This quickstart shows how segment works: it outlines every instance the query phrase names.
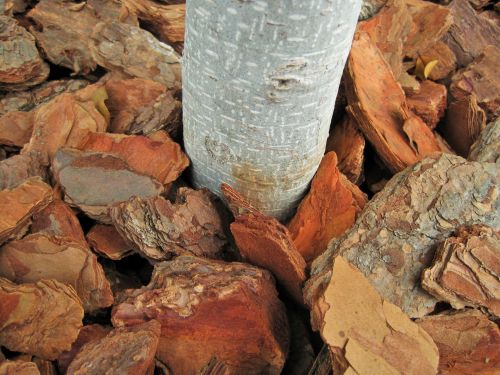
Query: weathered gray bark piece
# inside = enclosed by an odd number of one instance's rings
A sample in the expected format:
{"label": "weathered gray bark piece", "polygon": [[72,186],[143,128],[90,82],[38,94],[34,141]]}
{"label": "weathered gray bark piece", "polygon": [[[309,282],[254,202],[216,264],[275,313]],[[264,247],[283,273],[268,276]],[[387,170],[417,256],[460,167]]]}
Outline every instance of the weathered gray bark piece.
{"label": "weathered gray bark piece", "polygon": [[473,161],[484,162],[489,162],[496,163],[500,164],[500,119],[497,119],[495,122],[488,124],[485,130],[481,134],[478,140],[473,145],[471,148],[468,159]]}
{"label": "weathered gray bark piece", "polygon": [[217,193],[223,181],[243,193],[261,212],[282,218],[289,215],[304,193],[320,162],[324,151],[335,100],[343,69],[349,50],[362,0],[329,1],[325,0],[310,2],[280,0],[260,2],[233,0],[220,0],[212,1],[192,0],[187,3],[186,30],[183,63],[183,106],[185,147],[192,162],[193,180],[196,186],[204,186]]}
{"label": "weathered gray bark piece", "polygon": [[331,277],[333,257],[341,254],[361,270],[385,299],[399,306],[411,317],[420,317],[431,311],[437,300],[419,287],[421,271],[430,264],[436,245],[452,234],[459,226],[479,224],[487,225],[496,230],[500,230],[500,196],[499,192],[500,180],[500,166],[490,163],[468,162],[460,157],[448,154],[442,154],[427,158],[396,175],[388,182],[384,189],[369,202],[355,225],[342,237],[331,243],[327,251],[313,263],[310,280],[306,283],[305,294],[306,302],[311,305],[322,297]]}
{"label": "weathered gray bark piece", "polygon": [[372,17],[384,6],[387,1],[388,0],[363,0],[361,9],[359,17],[360,20],[365,20]]}

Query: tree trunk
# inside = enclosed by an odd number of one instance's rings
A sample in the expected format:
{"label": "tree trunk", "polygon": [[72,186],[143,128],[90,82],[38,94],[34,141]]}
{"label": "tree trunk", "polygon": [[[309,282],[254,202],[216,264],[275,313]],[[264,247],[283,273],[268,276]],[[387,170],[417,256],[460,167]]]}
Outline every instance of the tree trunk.
{"label": "tree trunk", "polygon": [[282,219],[289,215],[303,195],[323,156],[339,84],[352,39],[362,0],[187,0],[186,31],[183,64],[183,106],[185,147],[192,163],[193,184],[219,192],[221,182],[227,183],[246,196],[259,210]]}

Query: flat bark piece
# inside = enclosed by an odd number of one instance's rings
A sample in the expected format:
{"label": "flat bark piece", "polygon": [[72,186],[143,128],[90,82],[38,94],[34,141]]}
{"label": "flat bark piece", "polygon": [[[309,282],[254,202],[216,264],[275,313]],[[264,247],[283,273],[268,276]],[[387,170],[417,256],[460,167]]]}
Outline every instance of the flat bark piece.
{"label": "flat bark piece", "polygon": [[473,161],[484,162],[500,163],[500,121],[498,118],[496,121],[491,123],[486,126],[485,130],[483,130],[477,141],[473,145],[470,150],[468,159]]}
{"label": "flat bark piece", "polygon": [[[329,242],[333,239],[339,237],[354,224],[358,215],[364,207],[368,198],[354,185],[346,179],[343,179],[337,165],[337,157],[335,152],[330,152],[325,155],[315,176],[312,181],[310,190],[299,206],[295,215],[288,225],[292,239],[298,251],[308,263],[312,261],[326,250]],[[359,190],[356,195],[351,194],[351,189]]]}
{"label": "flat bark piece", "polygon": [[480,374],[494,374],[500,366],[500,331],[496,324],[490,321],[480,312],[476,310],[461,310],[463,311],[447,312],[425,317],[415,322],[430,335],[438,347],[440,356],[439,373],[445,375]]}
{"label": "flat bark piece", "polygon": [[124,240],[117,230],[113,226],[100,224],[95,224],[87,234],[87,241],[93,250],[100,255],[113,260],[119,260],[133,253],[134,251],[131,245],[128,241]]}
{"label": "flat bark piece", "polygon": [[447,90],[445,85],[438,84],[428,80],[421,83],[419,92],[417,93],[407,95],[407,102],[410,109],[413,112],[423,120],[430,129],[434,129],[444,115],[447,105]]}
{"label": "flat bark piece", "polygon": [[236,217],[236,221],[231,224],[230,228],[237,246],[243,258],[250,263],[268,270],[274,275],[279,283],[283,285],[292,298],[299,303],[303,304],[302,289],[303,284],[306,278],[305,270],[306,264],[301,254],[297,251],[290,234],[286,227],[281,224],[274,218],[261,214],[253,214],[248,214]]}
{"label": "flat bark piece", "polygon": [[155,319],[161,322],[162,330],[156,358],[167,365],[174,374],[185,374],[198,373],[214,356],[229,368],[229,374],[279,374],[284,364],[289,344],[289,330],[284,306],[278,298],[273,279],[269,272],[246,264],[236,262],[228,263],[189,256],[181,256],[172,261],[156,263],[150,284],[140,289],[126,291],[112,313],[112,321],[114,326],[134,325],[146,320]]}
{"label": "flat bark piece", "polygon": [[36,47],[35,38],[13,18],[6,16],[0,14],[0,55],[3,57],[0,61],[0,90],[23,90],[35,85],[39,84],[46,80],[50,71],[48,64],[42,59]]}
{"label": "flat bark piece", "polygon": [[449,29],[448,33],[443,37],[443,41],[447,44],[454,53],[457,59],[457,64],[459,68],[465,67],[481,54],[487,45],[500,46],[500,27],[494,23],[486,21],[473,9],[468,0],[454,0],[449,6],[453,18],[453,22]]}
{"label": "flat bark piece", "polygon": [[38,177],[33,177],[11,189],[5,189],[0,192],[0,244],[8,240],[21,237],[25,234],[31,222],[32,215],[38,212],[48,205],[53,200],[53,192],[50,186],[45,183]]}
{"label": "flat bark piece", "polygon": [[[490,226],[495,230],[500,229],[500,218],[498,214],[500,207],[500,197],[497,190],[500,185],[500,166],[492,163],[468,162],[460,157],[448,153],[426,158],[417,164],[394,176],[376,196],[368,203],[355,224],[344,236],[330,243],[328,250],[313,263],[311,270],[311,277],[307,283],[304,293],[306,302],[314,307],[324,294],[324,289],[331,278],[333,257],[339,254],[343,256],[361,270],[384,298],[388,301],[401,307],[403,311],[412,317],[420,317],[432,311],[437,300],[420,288],[420,276],[424,268],[430,265],[437,245],[451,235],[458,227],[479,224]],[[320,323],[315,319],[315,325]]]}
{"label": "flat bark piece", "polygon": [[20,360],[7,360],[0,363],[0,375],[40,375],[37,365],[33,362],[28,362]]}
{"label": "flat bark piece", "polygon": [[158,321],[152,320],[145,323],[129,327],[123,327],[114,329],[104,337],[100,339],[87,342],[81,349],[70,364],[67,371],[67,375],[86,374],[91,375],[112,374],[110,373],[129,375],[144,375],[148,374],[148,370],[154,363],[155,353],[157,349],[161,330],[161,326]]}
{"label": "flat bark piece", "polygon": [[7,113],[0,117],[0,144],[9,146],[22,147],[30,141],[32,134],[34,125],[33,121],[34,113],[28,112],[15,111],[13,112]]}
{"label": "flat bark piece", "polygon": [[133,77],[149,79],[161,83],[169,89],[178,89],[181,85],[181,76],[180,57],[170,46],[159,41],[149,32],[138,27],[116,22],[103,22],[96,25],[92,32],[90,46],[94,60],[107,70],[114,71]]}
{"label": "flat bark piece", "polygon": [[341,173],[345,175],[352,183],[357,184],[361,183],[363,179],[363,168],[365,143],[365,138],[359,130],[351,116],[346,115],[342,121],[334,126],[327,141],[326,152],[334,151],[337,155],[338,161],[338,167]]}
{"label": "flat bark piece", "polygon": [[84,151],[101,152],[109,153],[123,159],[130,167],[130,168],[138,173],[149,176],[166,185],[176,180],[180,175],[189,165],[189,160],[178,144],[168,137],[165,141],[161,142],[152,140],[144,136],[137,136],[106,133],[89,133],[83,141],[79,144],[77,148]]}
{"label": "flat bark piece", "polygon": [[106,104],[111,114],[111,120],[109,131],[113,133],[140,134],[148,135],[158,130],[163,129],[172,134],[176,132],[181,124],[181,103],[173,97],[172,93],[162,84],[148,79],[135,78],[133,79],[112,79],[106,82],[105,86],[109,96]]}
{"label": "flat bark piece", "polygon": [[396,306],[383,299],[362,273],[341,256],[337,256],[334,260],[331,279],[327,285],[324,294],[313,307],[312,315],[315,326],[319,329],[324,342],[329,345],[334,364],[335,374],[354,373],[362,375],[376,374],[435,374],[438,366],[439,357],[437,348],[429,335],[414,323]]}
{"label": "flat bark piece", "polygon": [[418,53],[424,64],[436,60],[438,61],[437,65],[433,68],[429,74],[428,79],[435,81],[444,79],[451,75],[457,68],[457,61],[454,53],[447,44],[440,40],[423,49]]}
{"label": "flat bark piece", "polygon": [[162,197],[141,198],[135,197],[111,208],[110,213],[113,225],[124,238],[136,245],[138,253],[150,259],[157,260],[165,260],[181,254],[191,254],[211,258],[219,258],[226,242],[222,221],[217,209],[214,196],[207,189],[197,190],[186,188],[180,188],[174,204]]}
{"label": "flat bark piece", "polygon": [[490,45],[470,64],[464,69],[459,71],[453,76],[450,88],[450,92],[455,100],[460,100],[473,93],[475,94],[478,104],[486,113],[489,121],[493,121],[500,116],[500,49],[497,44],[495,47]]}
{"label": "flat bark piece", "polygon": [[72,209],[64,202],[59,199],[55,199],[46,207],[34,215],[32,224],[30,229],[31,233],[43,233],[52,236],[66,237],[86,247],[87,245],[84,234],[79,221]]}
{"label": "flat bark piece", "polygon": [[110,224],[111,220],[108,213],[109,207],[113,204],[126,201],[132,197],[153,197],[163,192],[164,188],[162,184],[153,178],[137,173],[124,161],[118,157],[108,153],[84,152],[74,149],[64,148],[57,151],[52,165],[54,176],[64,193],[64,200],[72,206],[77,207],[90,217],[101,222]]}
{"label": "flat bark piece", "polygon": [[422,287],[437,298],[450,303],[454,309],[459,309],[467,306],[485,308],[493,315],[500,317],[500,236],[488,227],[477,226],[470,228],[463,228],[439,245],[435,254],[432,266],[424,270],[422,276]]}
{"label": "flat bark piece", "polygon": [[43,0],[38,2],[36,6],[28,12],[27,16],[37,25],[29,30],[34,34],[38,44],[45,54],[48,60],[57,65],[72,69],[74,73],[87,74],[96,69],[97,65],[90,52],[89,43],[92,28],[99,22],[111,22],[120,18],[121,6],[119,2],[104,0],[88,0],[76,7],[74,3],[61,0]]}
{"label": "flat bark piece", "polygon": [[[353,117],[366,138],[371,142],[387,167],[393,172],[398,172],[415,163],[428,154],[439,150],[439,146],[431,130],[418,118],[411,115],[407,105],[405,95],[377,47],[371,42],[366,34],[358,34],[354,39],[347,70],[346,89],[349,104],[348,111]],[[407,123],[410,118],[411,122]]]}
{"label": "flat bark piece", "polygon": [[44,359],[53,360],[62,352],[70,349],[71,345],[76,339],[81,326],[84,313],[80,300],[73,288],[54,280],[44,280],[31,284],[17,285],[6,279],[0,278],[0,297],[3,302],[0,306],[0,344],[8,349],[38,356]]}
{"label": "flat bark piece", "polygon": [[446,140],[459,155],[466,157],[469,153],[471,147],[479,137],[481,133],[485,128],[486,124],[486,115],[477,102],[475,93],[468,96],[457,100],[452,100],[449,104],[446,117],[441,127],[441,130]]}
{"label": "flat bark piece", "polygon": [[379,12],[369,20],[359,23],[357,30],[368,34],[372,43],[376,45],[384,59],[390,67],[394,76],[399,77],[403,71],[403,46],[407,36],[410,32],[412,19],[405,3],[406,0],[389,0]]}
{"label": "flat bark piece", "polygon": [[52,279],[73,286],[81,300],[86,313],[101,308],[111,306],[113,302],[112,292],[101,265],[97,261],[97,257],[86,247],[70,238],[50,236],[42,233],[35,233],[27,236],[20,240],[12,241],[2,247],[0,253],[0,276],[17,283],[27,283],[34,282],[44,279]]}
{"label": "flat bark piece", "polygon": [[228,206],[234,217],[251,213],[257,214],[260,212],[251,205],[249,201],[238,192],[229,185],[224,182],[221,186],[221,191],[226,202]]}
{"label": "flat bark piece", "polygon": [[0,190],[11,189],[17,186],[28,179],[34,177],[39,177],[45,181],[48,179],[47,168],[43,166],[36,154],[30,153],[21,155],[15,155],[9,158],[0,161]]}

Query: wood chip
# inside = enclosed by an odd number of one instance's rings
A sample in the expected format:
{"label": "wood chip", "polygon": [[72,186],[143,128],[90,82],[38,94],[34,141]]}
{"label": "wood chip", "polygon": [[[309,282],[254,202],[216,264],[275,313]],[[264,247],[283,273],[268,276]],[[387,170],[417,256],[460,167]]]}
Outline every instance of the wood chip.
{"label": "wood chip", "polygon": [[0,118],[0,144],[9,146],[22,147],[30,141],[32,134],[34,125],[33,121],[34,117],[34,112],[27,112],[16,111],[5,114]]}
{"label": "wood chip", "polygon": [[21,155],[15,155],[0,162],[0,190],[11,189],[17,186],[31,177],[39,177],[43,180],[46,181],[48,177],[47,170],[40,162],[39,158],[33,152]]}
{"label": "wood chip", "polygon": [[184,374],[197,373],[215,356],[228,367],[230,374],[259,373],[279,374],[284,364],[289,343],[289,330],[284,308],[278,297],[271,274],[255,267],[240,263],[229,263],[187,256],[180,256],[173,261],[157,263],[150,284],[140,289],[127,291],[113,310],[112,321],[115,326],[133,325],[151,319],[159,320],[162,326],[160,342],[157,353],[157,358],[168,366],[173,373]]}
{"label": "wood chip", "polygon": [[93,250],[100,255],[113,260],[119,260],[132,254],[134,250],[129,242],[123,239],[117,230],[113,226],[100,224],[95,224],[87,234],[87,241]]}
{"label": "wood chip", "polygon": [[421,83],[419,92],[413,94],[407,95],[407,102],[410,109],[413,112],[423,120],[430,129],[434,129],[442,118],[444,116],[447,105],[447,90],[445,85],[438,84],[428,80]]}
{"label": "wood chip", "polygon": [[485,131],[484,129],[479,138],[470,149],[469,160],[475,161],[484,162],[500,163],[500,118],[494,122],[487,125]]}
{"label": "wood chip", "polygon": [[0,375],[40,375],[37,365],[33,362],[29,362],[18,360],[7,360],[0,363]]}

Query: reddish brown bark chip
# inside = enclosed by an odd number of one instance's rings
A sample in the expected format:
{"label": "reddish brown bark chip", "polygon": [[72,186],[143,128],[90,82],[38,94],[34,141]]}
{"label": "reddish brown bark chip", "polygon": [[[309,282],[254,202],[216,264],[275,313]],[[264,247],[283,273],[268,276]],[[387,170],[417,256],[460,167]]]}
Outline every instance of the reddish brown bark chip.
{"label": "reddish brown bark chip", "polygon": [[89,312],[101,308],[110,306],[113,302],[113,298],[109,283],[106,278],[104,272],[95,255],[86,247],[70,238],[49,236],[45,234],[38,233],[27,236],[20,240],[12,241],[2,247],[0,253],[0,276],[17,283],[26,283],[38,281],[42,279],[53,279],[72,286],[76,291],[83,304],[85,311]]}
{"label": "reddish brown bark chip", "polygon": [[495,374],[500,366],[500,331],[496,324],[488,320],[483,314],[476,310],[464,310],[453,312],[448,312],[426,317],[415,322],[430,335],[438,347],[440,356],[439,373],[445,375],[480,374]]}
{"label": "reddish brown bark chip", "polygon": [[34,112],[27,112],[15,111],[3,115],[0,119],[0,144],[9,146],[22,147],[30,141],[32,135],[34,124],[33,125]]}
{"label": "reddish brown bark chip", "polygon": [[347,70],[346,91],[349,104],[348,111],[356,121],[360,129],[372,144],[388,168],[393,172],[397,172],[415,163],[423,157],[435,151],[440,151],[439,145],[432,132],[420,118],[411,115],[407,105],[405,95],[377,47],[371,42],[366,34],[358,34],[354,39]]}
{"label": "reddish brown bark chip", "polygon": [[[357,216],[362,210],[368,199],[357,187],[342,176],[337,167],[337,157],[335,152],[329,152],[324,157],[312,182],[310,191],[302,201],[295,215],[288,225],[292,239],[298,251],[307,262],[311,262],[318,256],[325,251],[330,241],[340,236],[354,224]],[[355,195],[350,190],[356,190]]]}
{"label": "reddish brown bark chip", "polygon": [[47,168],[43,166],[38,157],[33,152],[21,155],[15,155],[9,158],[0,161],[0,190],[11,189],[30,178],[35,177],[39,177],[43,180],[47,180]]}
{"label": "reddish brown bark chip", "polygon": [[62,352],[70,349],[71,345],[76,339],[81,326],[84,313],[80,300],[73,288],[53,280],[44,280],[31,284],[16,285],[6,279],[0,278],[0,298],[2,302],[0,306],[0,344],[8,349],[38,356],[44,359],[54,360]]}
{"label": "reddish brown bark chip", "polygon": [[64,200],[72,206],[76,206],[92,218],[105,223],[110,223],[108,212],[110,205],[128,200],[132,197],[153,197],[163,192],[164,188],[162,184],[153,178],[137,173],[124,161],[118,157],[107,153],[85,152],[68,148],[63,148],[56,153],[52,167],[55,179],[62,188],[64,195]]}
{"label": "reddish brown bark chip", "polygon": [[429,80],[427,80],[421,83],[419,92],[407,96],[407,100],[409,108],[426,123],[429,128],[434,129],[443,116],[444,116],[447,105],[447,91],[446,86],[435,83]]}
{"label": "reddish brown bark chip", "polygon": [[495,121],[487,125],[486,129],[483,131],[478,139],[471,148],[468,159],[474,161],[485,162],[500,163],[500,118]]}
{"label": "reddish brown bark chip", "polygon": [[112,319],[113,324],[118,327],[137,324],[151,319],[159,320],[162,326],[160,342],[157,353],[157,358],[167,365],[174,374],[185,374],[198,373],[214,356],[228,367],[230,374],[279,374],[284,364],[289,343],[289,332],[284,307],[278,298],[271,273],[243,263],[228,263],[189,256],[180,256],[173,261],[156,264],[150,284],[140,289],[125,291],[122,301],[113,308]]}
{"label": "reddish brown bark chip", "polygon": [[[116,328],[104,337],[100,339],[87,342],[80,350],[69,366],[67,372],[68,375],[84,374],[93,375],[109,374],[138,375],[144,375],[148,374],[148,370],[154,363],[154,358],[158,345],[161,328],[160,323],[154,320],[148,322],[130,327]],[[184,359],[188,360],[189,356]]]}
{"label": "reddish brown bark chip", "polygon": [[500,265],[500,236],[490,228],[482,226],[477,226],[469,228],[462,228],[454,236],[447,239],[437,248],[432,266],[423,271],[422,278],[422,287],[437,298],[450,303],[454,308],[459,309],[466,306],[486,308],[493,315],[500,317],[500,281],[499,277]]}
{"label": "reddish brown bark chip", "polygon": [[169,259],[179,254],[191,254],[211,258],[220,258],[226,239],[221,218],[217,209],[214,196],[207,190],[195,190],[187,188],[180,188],[174,203],[167,200],[162,197],[140,198],[135,197],[111,208],[110,213],[114,225],[121,235],[135,245],[139,254],[155,260]]}
{"label": "reddish brown bark chip", "polygon": [[132,246],[125,240],[122,237],[119,233],[113,226],[100,224],[95,224],[87,234],[87,241],[94,251],[100,255],[113,260],[119,260],[129,255],[133,252]]}
{"label": "reddish brown bark chip", "polygon": [[40,375],[37,365],[33,362],[29,362],[18,360],[11,361],[7,360],[0,363],[0,375]]}
{"label": "reddish brown bark chip", "polygon": [[259,211],[255,208],[238,192],[229,185],[224,183],[221,186],[221,191],[228,206],[234,217],[251,213],[259,213]]}
{"label": "reddish brown bark chip", "polygon": [[11,189],[7,189],[0,191],[0,244],[10,239],[17,238],[25,234],[31,221],[31,216],[46,207],[53,200],[53,192],[50,186],[45,183],[38,177],[34,177],[27,180],[21,184]]}
{"label": "reddish brown bark chip", "polygon": [[131,136],[118,134],[102,133],[90,133],[77,148],[84,151],[104,152],[112,154],[122,159],[129,165],[131,169],[141,174],[154,178],[165,185],[176,180],[189,164],[189,160],[181,149],[180,145],[169,138],[162,142],[154,141],[144,136]]}

